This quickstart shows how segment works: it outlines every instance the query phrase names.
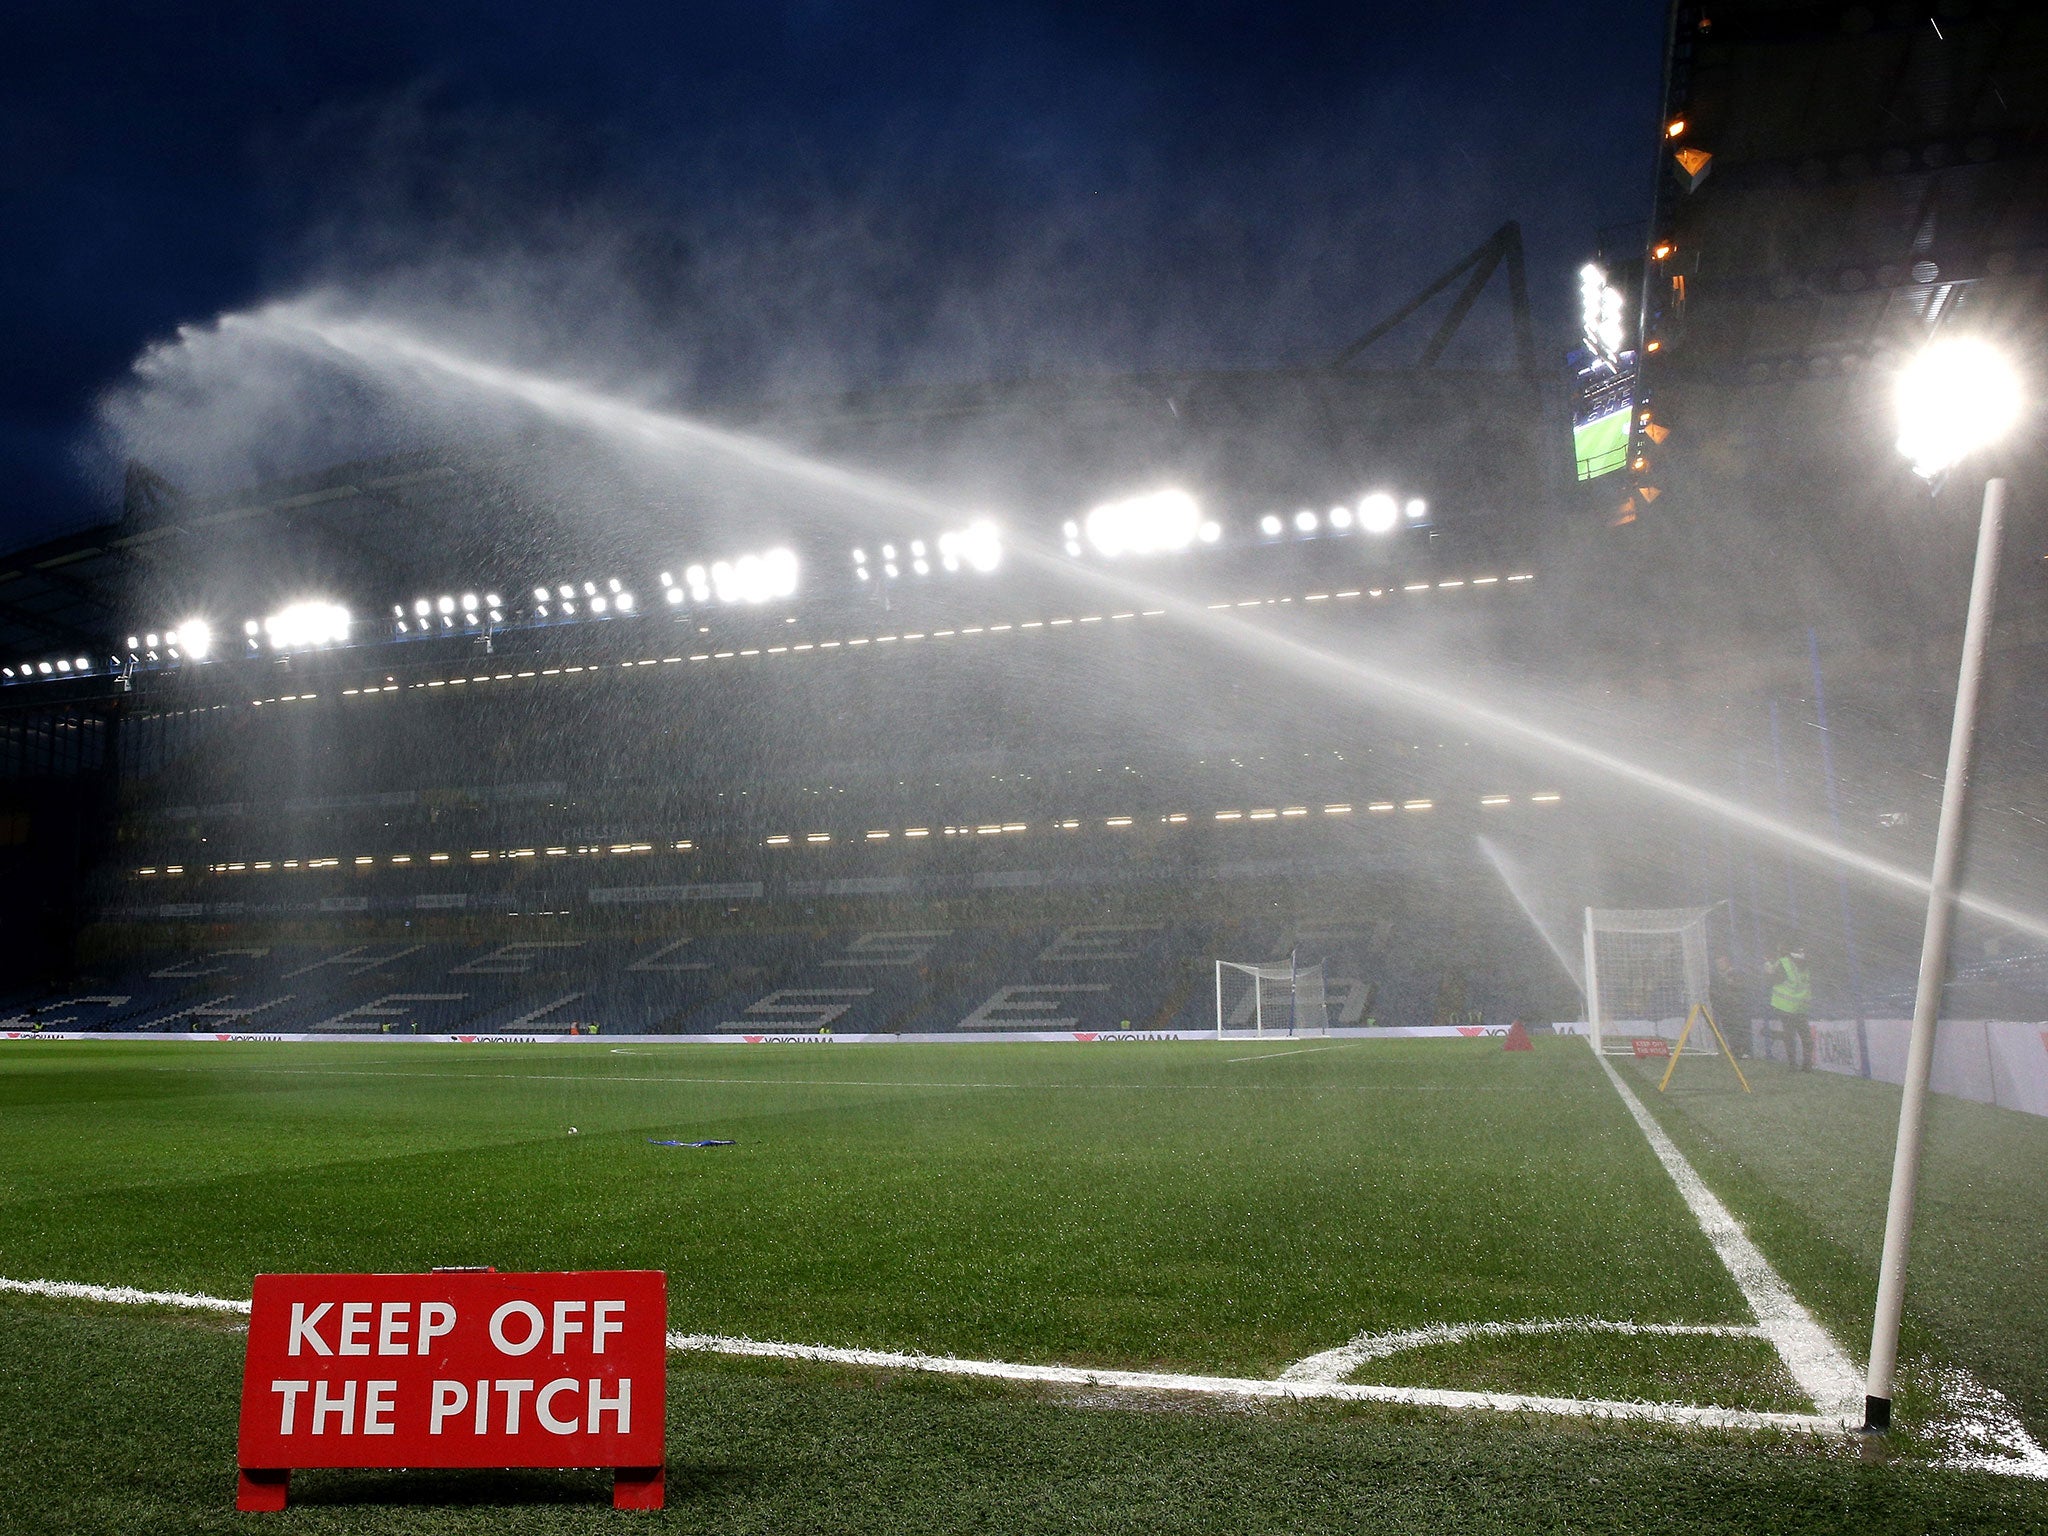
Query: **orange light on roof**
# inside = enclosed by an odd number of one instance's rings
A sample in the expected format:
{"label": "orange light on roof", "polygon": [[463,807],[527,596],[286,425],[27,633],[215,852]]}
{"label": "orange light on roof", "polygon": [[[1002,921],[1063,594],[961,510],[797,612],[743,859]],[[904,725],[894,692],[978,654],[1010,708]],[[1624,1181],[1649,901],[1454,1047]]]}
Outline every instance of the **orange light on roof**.
{"label": "orange light on roof", "polygon": [[1684,134],[1688,125],[1683,116],[1670,121],[1665,130],[1668,138],[1676,138]]}

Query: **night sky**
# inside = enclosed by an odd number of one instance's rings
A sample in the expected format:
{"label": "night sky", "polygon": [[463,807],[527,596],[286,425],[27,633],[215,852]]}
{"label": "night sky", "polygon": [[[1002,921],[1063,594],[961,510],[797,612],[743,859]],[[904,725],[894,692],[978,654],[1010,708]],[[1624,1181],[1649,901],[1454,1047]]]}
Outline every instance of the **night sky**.
{"label": "night sky", "polygon": [[[1602,226],[1643,217],[1653,168],[1664,7],[1641,0],[1492,6],[612,4],[66,4],[14,5],[0,75],[0,455],[0,544],[20,545],[111,513],[110,467],[95,430],[94,400],[180,323],[318,288],[352,303],[484,329],[502,349],[705,409],[790,393],[913,380],[1297,362],[1325,358],[1508,217],[1523,221],[1542,342],[1563,346],[1577,267]],[[1484,364],[1503,330],[1479,326],[1462,360]]]}

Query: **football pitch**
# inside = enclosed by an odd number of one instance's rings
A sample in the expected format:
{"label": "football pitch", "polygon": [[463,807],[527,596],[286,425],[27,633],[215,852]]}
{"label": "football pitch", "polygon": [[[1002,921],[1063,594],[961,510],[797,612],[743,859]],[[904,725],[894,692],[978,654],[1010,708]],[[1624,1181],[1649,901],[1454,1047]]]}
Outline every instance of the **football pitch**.
{"label": "football pitch", "polygon": [[[1811,1433],[1816,1379],[1702,1226],[1701,1211],[1582,1041],[1543,1038],[1531,1054],[1474,1041],[1238,1041],[1215,1044],[679,1047],[625,1040],[577,1046],[24,1043],[0,1059],[0,1278],[245,1299],[258,1271],[653,1268],[667,1272],[671,1312],[670,1509],[654,1523],[673,1529],[1594,1529],[2007,1529],[2048,1526],[2048,1482],[1959,1468],[1954,1382],[1967,1381],[2023,1433],[2048,1431],[2046,1126],[2011,1113],[1937,1099],[1900,1411],[1908,1426],[1880,1461],[1843,1436]],[[230,1511],[239,1335],[232,1311],[0,1291],[0,1521],[30,1531],[240,1528]],[[1862,1356],[1896,1090],[1759,1065],[1754,1096],[1699,1071],[1660,1099],[1651,1077],[1623,1067],[1655,1130],[1733,1216],[1815,1335]],[[316,1530],[583,1530],[612,1519],[596,1474],[306,1473],[284,1522]]]}

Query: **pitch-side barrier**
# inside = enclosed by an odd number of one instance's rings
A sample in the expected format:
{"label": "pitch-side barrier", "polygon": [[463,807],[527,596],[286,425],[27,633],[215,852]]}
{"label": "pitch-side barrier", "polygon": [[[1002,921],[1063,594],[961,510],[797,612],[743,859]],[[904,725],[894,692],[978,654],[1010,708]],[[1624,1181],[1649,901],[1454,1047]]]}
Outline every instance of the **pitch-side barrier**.
{"label": "pitch-side barrier", "polygon": [[[630,1040],[634,1045],[779,1044],[833,1045],[860,1044],[1056,1043],[1218,1042],[1214,1029],[1099,1031],[956,1031],[913,1033],[728,1033],[706,1034],[481,1032],[477,1033],[274,1032],[250,1031],[143,1032],[0,1029],[0,1041],[55,1041],[245,1043],[557,1044],[598,1047]],[[1228,1045],[1285,1045],[1328,1040],[1373,1040],[1435,1038],[1499,1039],[1508,1033],[1508,1025],[1340,1027],[1311,1036],[1227,1034],[1220,1043]]]}

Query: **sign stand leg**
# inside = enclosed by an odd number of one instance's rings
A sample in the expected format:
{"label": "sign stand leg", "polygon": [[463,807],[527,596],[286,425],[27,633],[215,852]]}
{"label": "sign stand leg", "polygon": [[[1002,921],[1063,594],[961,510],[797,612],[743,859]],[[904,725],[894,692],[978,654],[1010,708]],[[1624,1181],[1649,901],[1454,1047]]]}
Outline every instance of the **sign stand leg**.
{"label": "sign stand leg", "polygon": [[290,1470],[278,1468],[241,1468],[238,1472],[236,1507],[239,1512],[274,1512],[286,1510]]}
{"label": "sign stand leg", "polygon": [[665,1468],[659,1466],[650,1468],[615,1468],[614,1509],[661,1510],[664,1506],[665,1484]]}

